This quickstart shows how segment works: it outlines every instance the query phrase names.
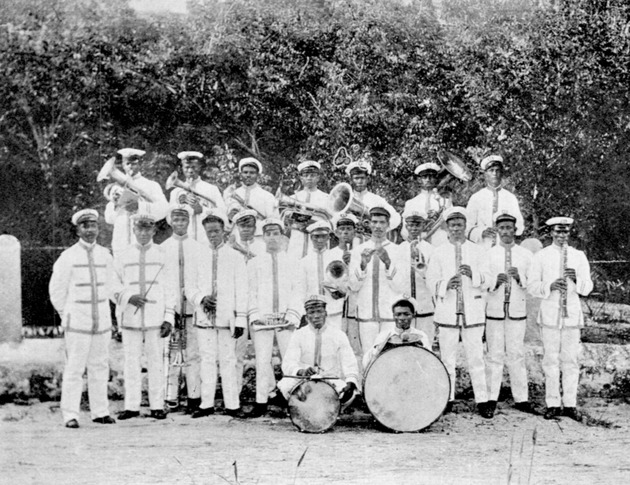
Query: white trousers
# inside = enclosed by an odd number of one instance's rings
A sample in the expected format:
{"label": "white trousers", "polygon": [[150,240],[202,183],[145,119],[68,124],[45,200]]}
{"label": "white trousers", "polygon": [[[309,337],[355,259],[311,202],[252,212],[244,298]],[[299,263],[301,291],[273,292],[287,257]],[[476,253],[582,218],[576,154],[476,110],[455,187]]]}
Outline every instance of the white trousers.
{"label": "white trousers", "polygon": [[[478,326],[478,327],[466,328],[461,329],[461,336],[464,347],[467,363],[468,371],[471,379],[475,400],[478,404],[488,401],[486,379],[485,372],[483,340],[484,326]],[[451,382],[451,392],[450,399],[453,400],[455,391],[456,367],[457,354],[460,332],[460,328],[456,327],[447,327],[441,326],[439,330],[439,336],[440,356],[450,376]]]}
{"label": "white trousers", "polygon": [[433,344],[435,337],[435,327],[433,319],[433,315],[425,317],[415,317],[413,323],[412,322],[413,327],[426,333],[431,349],[433,348]]}
{"label": "white trousers", "polygon": [[[547,327],[542,327],[542,337],[544,352],[542,365],[545,377],[546,406],[551,407],[560,407],[561,403],[566,407],[576,407],[577,393],[579,374],[578,356],[580,348],[580,328],[574,327],[559,329]],[[560,371],[562,371],[562,398],[560,394]]]}
{"label": "white trousers", "polygon": [[488,383],[489,400],[498,401],[503,375],[504,364],[508,366],[511,390],[515,403],[523,402],[528,400],[528,383],[525,359],[524,338],[526,330],[526,320],[512,320],[508,318],[504,320],[494,320],[488,319],[486,323],[486,339],[488,350],[486,358],[486,367]]}
{"label": "white trousers", "polygon": [[360,375],[363,372],[362,367],[362,361],[363,355],[361,343],[359,333],[359,325],[356,318],[351,317],[347,317],[343,319],[343,323],[342,329],[346,334],[350,343],[352,349],[356,357]]}
{"label": "white trousers", "polygon": [[143,349],[146,356],[148,372],[148,389],[149,401],[151,410],[162,410],[164,406],[163,340],[160,336],[159,328],[143,331],[122,329],[124,359],[125,398],[124,400],[125,410],[140,411],[142,384],[142,377],[141,373],[142,367],[141,360]]}
{"label": "white trousers", "polygon": [[367,321],[358,321],[358,326],[360,345],[362,349],[371,349],[373,346],[377,336],[383,331],[393,330],[395,328],[395,324],[393,321],[389,322]]}
{"label": "white trousers", "polygon": [[201,409],[214,408],[217,382],[217,361],[219,362],[221,385],[225,409],[239,409],[239,394],[237,385],[235,343],[230,327],[205,328],[197,327],[198,340],[201,359]]}
{"label": "white trousers", "polygon": [[275,389],[276,385],[275,377],[272,362],[274,336],[277,338],[278,346],[282,358],[284,356],[293,332],[293,330],[283,329],[268,329],[266,330],[257,330],[252,332],[255,352],[256,378],[256,402],[262,404],[267,403],[270,393]]}
{"label": "white trousers", "polygon": [[[186,348],[184,352],[186,366],[182,367],[170,365],[168,371],[167,385],[165,385],[166,393],[166,400],[171,401],[178,401],[179,385],[179,373],[183,370],[186,379],[187,397],[193,399],[199,398],[201,394],[200,363],[200,358],[197,337],[197,332],[193,323],[193,317],[186,317]],[[170,336],[163,341],[165,341],[165,352],[168,352]],[[171,354],[171,362],[177,357]]]}
{"label": "white trousers", "polygon": [[[279,381],[277,386],[280,391],[287,401],[288,401],[290,397],[293,392],[303,381],[303,379],[289,378],[285,377]],[[340,396],[341,393],[346,385],[346,381],[341,379],[327,379],[325,382],[331,385]]]}
{"label": "white trousers", "polygon": [[109,345],[111,338],[111,332],[95,335],[83,334],[72,332],[65,332],[65,346],[66,360],[63,375],[61,397],[61,408],[64,422],[74,419],[79,419],[81,397],[83,390],[83,375],[87,366],[88,382],[88,392],[91,415],[92,419],[109,416],[107,388],[109,376]]}

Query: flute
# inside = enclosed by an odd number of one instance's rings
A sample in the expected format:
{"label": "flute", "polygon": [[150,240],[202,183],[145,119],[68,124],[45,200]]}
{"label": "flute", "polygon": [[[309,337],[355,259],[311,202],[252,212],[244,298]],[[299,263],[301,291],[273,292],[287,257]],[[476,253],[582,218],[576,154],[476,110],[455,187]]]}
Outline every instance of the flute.
{"label": "flute", "polygon": [[564,278],[567,285],[567,288],[561,292],[560,299],[561,310],[563,319],[568,317],[567,297],[568,295],[568,279],[564,275],[567,268],[567,245],[566,243],[562,245],[562,249],[560,274],[560,278]]}

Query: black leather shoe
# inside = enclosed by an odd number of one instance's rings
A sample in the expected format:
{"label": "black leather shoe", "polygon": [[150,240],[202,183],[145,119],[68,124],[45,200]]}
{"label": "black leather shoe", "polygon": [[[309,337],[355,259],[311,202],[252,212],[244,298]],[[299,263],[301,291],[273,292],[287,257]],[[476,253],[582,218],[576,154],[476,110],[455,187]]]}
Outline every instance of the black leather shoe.
{"label": "black leather shoe", "polygon": [[76,429],[80,427],[78,421],[75,419],[71,419],[65,423],[65,427],[68,428],[72,429]]}
{"label": "black leather shoe", "polygon": [[151,410],[150,416],[155,419],[160,420],[166,419],[167,415],[167,413],[162,409],[154,409],[156,410]]}
{"label": "black leather shoe", "polygon": [[561,410],[560,407],[548,407],[545,412],[544,415],[544,419],[549,420],[557,418],[561,414]]}
{"label": "black leather shoe", "polygon": [[195,419],[212,415],[216,412],[215,411],[214,407],[209,407],[211,408],[199,408],[192,413],[191,417]]}
{"label": "black leather shoe", "polygon": [[443,412],[443,415],[449,414],[453,412],[453,401],[448,401],[448,402]]}
{"label": "black leather shoe", "polygon": [[484,418],[489,419],[493,418],[494,414],[494,410],[492,409],[492,405],[488,402],[477,403],[477,409],[480,415]]}
{"label": "black leather shoe", "polygon": [[201,402],[201,398],[188,398],[187,401],[187,405],[186,409],[185,414],[191,414],[191,415],[200,408]]}
{"label": "black leather shoe", "polygon": [[522,412],[535,415],[539,415],[539,412],[537,412],[532,404],[528,401],[521,401],[523,402],[519,402],[515,403],[514,408]]}
{"label": "black leather shoe", "polygon": [[578,411],[576,407],[565,407],[563,410],[562,415],[578,422],[581,422],[583,418],[582,414]]}
{"label": "black leather shoe", "polygon": [[488,400],[486,406],[487,404],[487,408],[492,412],[493,416],[495,412],[497,407],[497,401],[492,400]]}
{"label": "black leather shoe", "polygon": [[117,416],[119,420],[125,420],[133,418],[138,417],[140,416],[140,412],[138,411],[125,410],[120,413]]}
{"label": "black leather shoe", "polygon": [[225,409],[225,414],[234,418],[240,419],[244,419],[246,417],[241,408],[236,408],[238,409]]}
{"label": "black leather shoe", "polygon": [[247,419],[248,418],[255,418],[263,416],[267,413],[267,403],[255,403],[255,404],[251,411],[246,414]]}
{"label": "black leather shoe", "polygon": [[111,417],[109,415],[107,416],[99,417],[92,420],[93,422],[101,424],[115,424],[116,421]]}

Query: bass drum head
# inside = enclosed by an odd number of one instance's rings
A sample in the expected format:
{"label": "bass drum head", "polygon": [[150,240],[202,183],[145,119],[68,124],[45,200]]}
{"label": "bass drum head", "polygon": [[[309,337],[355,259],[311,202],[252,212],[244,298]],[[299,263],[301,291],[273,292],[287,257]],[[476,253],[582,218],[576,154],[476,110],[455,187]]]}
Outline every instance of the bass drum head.
{"label": "bass drum head", "polygon": [[386,427],[395,431],[407,432],[418,431],[429,426],[439,418],[446,407],[450,394],[450,379],[446,369],[440,359],[431,352],[421,347],[410,345],[404,345],[391,348],[380,354],[367,369],[364,384],[364,395],[368,408],[377,421]]}
{"label": "bass drum head", "polygon": [[332,386],[324,381],[312,380],[305,380],[293,390],[288,401],[288,407],[291,421],[301,432],[316,433],[322,433],[331,428],[335,424],[340,412],[340,403],[338,394]]}

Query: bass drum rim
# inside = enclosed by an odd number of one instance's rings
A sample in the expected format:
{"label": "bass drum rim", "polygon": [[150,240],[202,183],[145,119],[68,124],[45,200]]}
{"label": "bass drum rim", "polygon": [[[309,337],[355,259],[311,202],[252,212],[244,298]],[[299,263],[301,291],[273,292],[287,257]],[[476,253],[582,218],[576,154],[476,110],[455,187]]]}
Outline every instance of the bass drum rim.
{"label": "bass drum rim", "polygon": [[[291,422],[300,432],[312,434],[319,434],[327,432],[334,427],[339,417],[341,408],[341,404],[338,398],[338,393],[332,385],[323,380],[313,379],[311,380],[305,379],[292,390],[288,400],[287,401],[287,408]],[[335,416],[334,420],[324,429],[313,431],[305,429],[297,423],[291,410],[291,402],[296,391],[305,384],[311,384],[315,383],[319,384],[323,384],[329,387],[337,397],[336,404],[334,412]]]}
{"label": "bass drum rim", "polygon": [[[436,354],[421,346],[412,344],[401,344],[387,347],[369,364],[364,373],[363,383],[363,395],[367,406],[370,413],[379,424],[392,431],[397,432],[418,432],[428,428],[431,426],[442,417],[450,399],[450,393],[452,385],[450,376],[443,362]],[[448,384],[448,396],[442,409],[435,419],[434,419],[428,424],[416,429],[409,429],[402,430],[396,429],[385,423],[377,417],[370,407],[369,400],[366,391],[366,384],[369,378],[370,371],[375,363],[384,355],[394,350],[405,347],[412,347],[428,353],[433,357],[434,357],[444,371]]]}

